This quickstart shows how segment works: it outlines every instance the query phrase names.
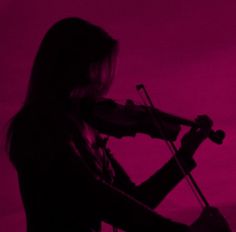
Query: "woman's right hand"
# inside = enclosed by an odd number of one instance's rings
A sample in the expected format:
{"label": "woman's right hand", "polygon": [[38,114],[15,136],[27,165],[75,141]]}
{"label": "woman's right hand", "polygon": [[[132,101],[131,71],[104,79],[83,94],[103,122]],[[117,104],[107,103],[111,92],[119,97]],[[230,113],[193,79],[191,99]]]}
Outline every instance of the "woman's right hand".
{"label": "woman's right hand", "polygon": [[203,211],[199,217],[191,226],[190,232],[231,232],[231,230],[227,222],[218,209],[213,207],[206,207]]}

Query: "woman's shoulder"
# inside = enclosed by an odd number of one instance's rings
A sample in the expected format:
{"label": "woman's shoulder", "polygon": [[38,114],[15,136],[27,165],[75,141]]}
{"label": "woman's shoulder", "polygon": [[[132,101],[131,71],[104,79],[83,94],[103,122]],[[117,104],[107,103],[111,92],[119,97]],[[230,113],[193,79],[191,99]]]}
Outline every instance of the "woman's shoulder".
{"label": "woman's shoulder", "polygon": [[27,152],[32,143],[33,133],[32,133],[34,130],[31,118],[30,119],[29,115],[24,112],[18,112],[13,118],[8,129],[8,151],[10,159],[14,165],[18,167],[21,163],[22,165],[22,161],[26,156]]}
{"label": "woman's shoulder", "polygon": [[13,118],[10,125],[9,130],[10,137],[11,141],[16,139],[18,140],[22,140],[28,135],[30,131],[33,131],[33,125],[32,120],[27,113],[19,112],[13,117]]}
{"label": "woman's shoulder", "polygon": [[10,158],[13,164],[19,169],[26,168],[30,166],[38,168],[41,166],[45,166],[49,161],[53,159],[55,153],[62,149],[63,145],[63,140],[64,136],[62,132],[57,127],[59,123],[54,120],[50,117],[45,115],[38,115],[34,113],[30,112],[25,112],[24,114],[20,114],[16,115],[12,122],[10,130],[9,145],[9,152]]}

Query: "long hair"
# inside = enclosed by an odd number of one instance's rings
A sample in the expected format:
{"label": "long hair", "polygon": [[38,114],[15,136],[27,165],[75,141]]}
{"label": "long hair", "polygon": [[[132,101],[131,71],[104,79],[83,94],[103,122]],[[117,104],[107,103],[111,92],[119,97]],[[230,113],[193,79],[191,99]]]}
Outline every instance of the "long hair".
{"label": "long hair", "polygon": [[[78,86],[85,86],[89,84],[91,78],[90,75],[93,68],[97,65],[102,65],[105,59],[111,59],[117,47],[117,42],[113,39],[105,32],[100,28],[81,19],[75,18],[69,18],[58,22],[48,31],[41,44],[33,66],[27,95],[25,105],[42,102],[44,104],[49,101],[54,103],[59,100],[64,100],[68,98],[72,90]],[[99,79],[102,77],[98,76],[95,78]],[[107,78],[112,78],[108,76]]]}
{"label": "long hair", "polygon": [[[7,138],[8,148],[9,148],[11,137],[15,129],[18,119],[23,117],[28,110],[48,110],[56,106],[60,107],[67,102],[72,92],[78,87],[82,88],[87,86],[94,81],[99,81],[103,83],[102,90],[105,93],[108,89],[112,79],[112,75],[109,75],[110,71],[107,70],[108,75],[106,77],[107,80],[103,80],[102,72],[93,71],[93,69],[100,70],[104,68],[103,63],[108,61],[110,69],[112,65],[112,59],[117,49],[117,41],[115,40],[99,27],[79,18],[67,18],[58,22],[49,29],[42,41],[34,61],[29,82],[28,89],[24,103],[20,110],[13,118],[9,127]],[[94,72],[96,76],[94,78]],[[93,79],[91,76],[93,73]]]}

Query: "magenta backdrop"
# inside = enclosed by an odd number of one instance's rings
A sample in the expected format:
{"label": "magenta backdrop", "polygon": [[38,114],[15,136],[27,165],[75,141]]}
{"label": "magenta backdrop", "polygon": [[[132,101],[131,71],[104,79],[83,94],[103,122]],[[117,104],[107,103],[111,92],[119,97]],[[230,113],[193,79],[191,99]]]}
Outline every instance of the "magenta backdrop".
{"label": "magenta backdrop", "polygon": [[[236,173],[235,139],[236,119],[235,95],[236,87],[236,5],[235,1],[225,0],[200,0],[196,1],[182,0],[167,0],[163,1],[149,0],[144,1],[130,0],[113,1],[109,0],[33,0],[0,0],[0,26],[1,30],[0,43],[1,59],[0,96],[0,134],[3,141],[8,119],[20,106],[24,97],[31,66],[40,41],[47,30],[55,21],[67,16],[76,16],[84,18],[103,27],[116,38],[120,41],[120,50],[117,65],[116,78],[109,96],[116,99],[123,100],[129,98],[141,102],[135,90],[135,84],[140,82],[145,84],[158,107],[164,110],[193,119],[196,115],[204,113],[209,115],[214,119],[216,129],[224,129],[228,134],[222,147],[206,141],[198,151],[196,155],[198,166],[193,173],[206,196],[212,204],[220,208],[230,222],[232,227],[236,228],[234,217],[236,213],[236,189],[235,185]],[[139,135],[134,138],[126,138],[121,140],[111,139],[110,146],[133,180],[139,183],[163,164],[170,156],[163,142],[151,139],[147,136]],[[0,232],[23,232],[25,228],[25,219],[21,201],[19,195],[16,174],[14,170],[7,160],[1,142],[0,169]],[[166,199],[156,210],[162,214],[177,220],[190,223],[200,213],[200,208],[186,183],[182,182]]]}

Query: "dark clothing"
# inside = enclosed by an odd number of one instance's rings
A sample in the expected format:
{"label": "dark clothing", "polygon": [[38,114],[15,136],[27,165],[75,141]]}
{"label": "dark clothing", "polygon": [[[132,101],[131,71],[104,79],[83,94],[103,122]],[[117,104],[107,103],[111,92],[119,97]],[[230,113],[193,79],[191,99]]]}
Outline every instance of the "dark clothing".
{"label": "dark clothing", "polygon": [[[55,232],[59,231],[74,232],[96,232],[100,231],[100,223],[103,220],[127,231],[166,231],[181,232],[188,231],[188,227],[179,223],[176,223],[162,217],[150,210],[159,204],[163,199],[183,177],[178,168],[173,158],[161,169],[145,182],[139,186],[135,185],[109,151],[104,149],[104,155],[109,164],[109,170],[104,170],[104,176],[98,171],[93,163],[92,157],[86,146],[86,142],[74,127],[73,123],[65,115],[60,118],[56,115],[52,116],[27,113],[23,117],[19,117],[15,122],[14,129],[10,145],[10,154],[11,160],[16,168],[18,175],[21,193],[26,213],[27,223],[27,232]],[[192,160],[188,163],[182,163],[189,171],[193,169],[195,164]]]}

